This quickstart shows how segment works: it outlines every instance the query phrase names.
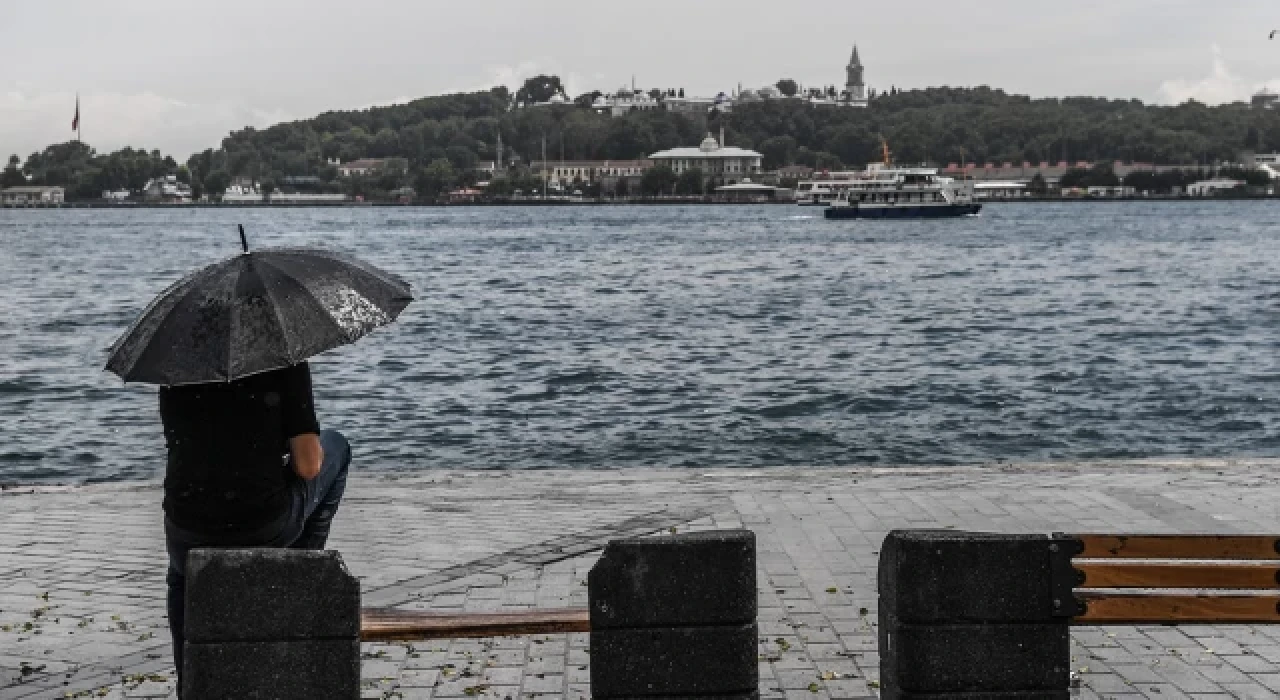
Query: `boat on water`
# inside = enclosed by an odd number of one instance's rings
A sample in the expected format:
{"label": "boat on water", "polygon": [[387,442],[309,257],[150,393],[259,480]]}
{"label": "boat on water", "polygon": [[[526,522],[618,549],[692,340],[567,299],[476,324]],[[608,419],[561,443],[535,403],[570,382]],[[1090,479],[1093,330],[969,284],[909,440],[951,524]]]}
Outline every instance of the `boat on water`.
{"label": "boat on water", "polygon": [[848,188],[851,182],[867,177],[866,171],[851,171],[829,172],[825,171],[813,179],[799,182],[796,188],[796,204],[803,206],[828,206],[836,200],[841,192]]}
{"label": "boat on water", "polygon": [[824,218],[831,219],[877,218],[935,218],[974,215],[980,212],[982,205],[974,200],[974,189],[972,181],[957,181],[952,178],[939,176],[934,168],[876,168],[873,178],[852,183],[824,211]]}
{"label": "boat on water", "polygon": [[826,219],[881,218],[938,218],[973,215],[980,213],[982,205],[975,201],[974,183],[970,180],[960,180],[938,175],[937,168],[915,167],[893,167],[888,146],[883,144],[884,162],[868,164],[863,177],[843,183],[835,200],[823,210]]}

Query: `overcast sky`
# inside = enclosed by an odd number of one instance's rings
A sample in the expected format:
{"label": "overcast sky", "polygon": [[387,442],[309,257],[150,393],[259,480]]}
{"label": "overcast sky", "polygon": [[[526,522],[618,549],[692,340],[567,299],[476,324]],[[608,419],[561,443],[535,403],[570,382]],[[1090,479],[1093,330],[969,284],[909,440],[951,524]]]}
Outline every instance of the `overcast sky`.
{"label": "overcast sky", "polygon": [[693,94],[760,86],[788,76],[808,85],[842,84],[851,46],[857,42],[871,88],[987,85],[1034,96],[1094,95],[1174,104],[1192,97],[1213,104],[1246,98],[1264,84],[1280,89],[1280,39],[1268,41],[1269,29],[1280,26],[1280,3],[1275,0],[1007,0],[949,1],[777,0],[487,0],[479,3],[450,0],[283,0],[180,2],[42,0],[6,2],[0,12],[0,153],[23,155],[69,138],[76,92],[81,95],[83,139],[101,151],[128,145],[161,149],[183,161],[192,152],[217,145],[230,130],[307,117],[329,109],[349,109],[501,84],[516,88],[525,77],[542,72],[560,74],[573,94],[593,89],[612,91],[635,78],[641,87],[684,87]]}

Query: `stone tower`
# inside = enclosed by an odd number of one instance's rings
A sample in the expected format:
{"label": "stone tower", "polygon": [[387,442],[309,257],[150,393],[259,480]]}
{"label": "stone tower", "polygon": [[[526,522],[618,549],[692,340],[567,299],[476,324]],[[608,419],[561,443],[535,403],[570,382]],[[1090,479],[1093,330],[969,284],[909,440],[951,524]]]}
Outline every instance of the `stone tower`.
{"label": "stone tower", "polygon": [[846,90],[850,100],[855,101],[862,101],[866,99],[865,92],[865,85],[863,79],[863,66],[860,60],[856,44],[853,48],[850,62],[846,68],[847,74]]}

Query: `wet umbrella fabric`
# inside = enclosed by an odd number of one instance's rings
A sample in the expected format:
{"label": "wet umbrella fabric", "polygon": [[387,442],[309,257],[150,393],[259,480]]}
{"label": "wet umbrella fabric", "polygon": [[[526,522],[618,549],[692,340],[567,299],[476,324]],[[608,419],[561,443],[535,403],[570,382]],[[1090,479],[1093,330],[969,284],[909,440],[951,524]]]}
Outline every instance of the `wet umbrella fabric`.
{"label": "wet umbrella fabric", "polygon": [[128,381],[172,385],[227,381],[295,364],[326,350],[353,342],[377,327],[392,322],[412,299],[409,285],[396,276],[345,254],[310,248],[276,248],[248,252],[210,266],[181,279],[156,298],[112,348],[106,368]]}

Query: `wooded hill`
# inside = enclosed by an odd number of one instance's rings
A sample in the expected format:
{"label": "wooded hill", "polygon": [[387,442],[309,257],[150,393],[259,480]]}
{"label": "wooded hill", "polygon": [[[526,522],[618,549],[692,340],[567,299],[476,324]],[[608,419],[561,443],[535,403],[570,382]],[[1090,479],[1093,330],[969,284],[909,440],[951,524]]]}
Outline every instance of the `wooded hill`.
{"label": "wooded hill", "polygon": [[[1092,98],[1032,99],[985,87],[896,91],[875,97],[866,109],[815,108],[799,100],[777,99],[735,105],[733,112],[689,115],[658,110],[635,112],[616,118],[574,105],[517,108],[504,86],[484,92],[428,97],[405,104],[354,111],[327,112],[311,119],[233,132],[217,147],[191,156],[184,177],[210,191],[219,191],[232,176],[247,175],[279,185],[285,176],[317,175],[332,188],[371,196],[407,185],[428,196],[471,179],[475,162],[494,159],[499,134],[509,156],[516,153],[524,163],[541,158],[544,136],[548,159],[636,159],[665,148],[698,144],[706,133],[725,129],[728,144],[762,151],[766,169],[795,163],[830,169],[857,168],[880,159],[881,139],[887,141],[898,163],[1089,161],[1126,161],[1190,165],[1236,160],[1242,151],[1280,151],[1280,110],[1253,109],[1242,102],[1213,107],[1191,102],[1174,107],[1144,105],[1141,101]],[[23,168],[41,182],[84,185],[83,190],[130,185],[138,177],[88,163],[72,171],[50,163],[50,151],[35,156]],[[403,159],[379,177],[338,182],[330,158],[345,162],[365,157]],[[131,150],[130,163],[152,154]]]}

